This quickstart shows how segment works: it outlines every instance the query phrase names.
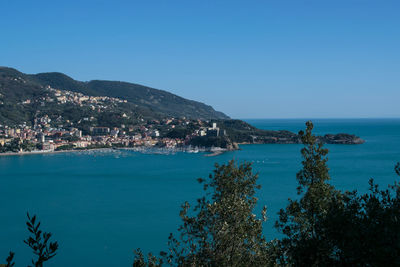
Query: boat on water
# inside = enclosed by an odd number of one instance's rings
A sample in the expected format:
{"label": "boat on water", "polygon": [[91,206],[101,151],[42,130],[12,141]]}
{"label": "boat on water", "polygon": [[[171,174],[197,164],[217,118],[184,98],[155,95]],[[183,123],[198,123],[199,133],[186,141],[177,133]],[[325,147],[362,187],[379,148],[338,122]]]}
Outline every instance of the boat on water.
{"label": "boat on water", "polygon": [[199,152],[199,148],[197,146],[194,148],[193,149],[190,145],[187,150],[186,151],[186,152],[191,153],[198,153]]}

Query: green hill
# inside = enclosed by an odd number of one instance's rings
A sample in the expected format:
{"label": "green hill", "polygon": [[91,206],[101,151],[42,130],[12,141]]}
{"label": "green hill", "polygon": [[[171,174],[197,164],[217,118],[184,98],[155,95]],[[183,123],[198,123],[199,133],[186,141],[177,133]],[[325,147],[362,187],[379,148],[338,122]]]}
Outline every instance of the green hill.
{"label": "green hill", "polygon": [[229,117],[222,113],[214,110],[211,106],[195,101],[186,99],[165,91],[137,84],[117,81],[111,81],[95,80],[87,82],[83,82],[77,81],[62,73],[42,73],[28,76],[42,85],[49,85],[54,88],[69,90],[82,93],[86,95],[97,96],[104,96],[115,97],[125,99],[132,103],[141,107],[145,107],[167,116],[209,119],[228,119]]}
{"label": "green hill", "polygon": [[[53,88],[81,93],[88,96],[107,96],[127,100],[127,103],[117,105],[118,112],[127,112],[133,114],[138,118],[157,119],[164,117],[185,117],[193,119],[229,119],[229,117],[222,113],[214,110],[211,106],[195,101],[186,99],[165,91],[152,88],[137,84],[115,81],[103,81],[97,80],[86,82],[77,81],[66,75],[61,73],[55,73],[25,74],[11,68],[4,67],[0,67],[0,123],[15,123],[28,122],[32,120],[34,114],[41,110],[46,109],[50,112],[54,106],[47,104],[47,109],[38,101],[34,104],[26,105],[20,104],[28,99],[40,99],[46,96],[46,87],[49,86]],[[58,107],[58,113],[64,113],[62,108]]]}

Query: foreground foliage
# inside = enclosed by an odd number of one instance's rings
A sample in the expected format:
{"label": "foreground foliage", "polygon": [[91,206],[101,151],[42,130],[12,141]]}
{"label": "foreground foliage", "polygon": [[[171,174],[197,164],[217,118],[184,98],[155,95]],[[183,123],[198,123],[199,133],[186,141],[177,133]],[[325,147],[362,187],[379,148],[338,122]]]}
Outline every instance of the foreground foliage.
{"label": "foreground foliage", "polygon": [[160,253],[162,257],[158,259],[151,255],[146,263],[141,251],[136,251],[134,266],[155,266],[164,263],[174,266],[242,266],[249,265],[256,266],[265,264],[271,261],[268,252],[270,245],[265,239],[262,233],[262,222],[266,220],[266,206],[262,212],[262,218],[258,219],[253,212],[257,202],[255,195],[255,190],[261,188],[256,183],[258,176],[253,174],[249,162],[237,166],[234,161],[230,161],[227,165],[217,165],[213,173],[207,180],[199,179],[199,182],[203,184],[205,192],[205,196],[197,200],[197,205],[191,210],[188,202],[184,203],[180,215],[183,223],[179,228],[180,237],[176,237],[171,234],[169,238],[169,251]]}
{"label": "foreground foliage", "polygon": [[301,151],[303,159],[302,163],[303,167],[297,174],[297,180],[299,185],[297,189],[297,194],[301,197],[297,200],[290,200],[286,209],[281,209],[279,213],[279,220],[275,225],[286,237],[282,239],[280,243],[282,247],[280,262],[298,266],[327,265],[331,264],[330,255],[335,252],[329,240],[321,231],[321,222],[325,221],[333,201],[341,199],[341,194],[331,185],[327,183],[330,179],[327,164],[326,166],[328,150],[324,148],[322,144],[317,142],[316,137],[312,135],[313,123],[307,122],[307,128],[305,132],[301,131],[299,134],[304,145]]}
{"label": "foreground foliage", "polygon": [[28,231],[33,235],[23,241],[33,250],[33,253],[37,256],[36,260],[32,259],[32,264],[36,267],[42,267],[44,262],[45,262],[52,258],[56,255],[58,247],[58,242],[49,242],[50,237],[51,239],[52,234],[47,232],[43,232],[39,229],[40,225],[40,221],[36,223],[36,216],[30,217],[29,212],[27,215],[28,219],[27,223]]}
{"label": "foreground foliage", "polygon": [[[280,218],[276,225],[286,237],[280,241],[280,257],[277,263],[301,266],[376,266],[400,264],[400,187],[397,183],[388,186],[387,190],[380,190],[373,180],[369,181],[370,188],[368,193],[359,195],[357,191],[349,192],[340,192],[327,183],[329,179],[326,156],[328,151],[322,148],[322,144],[317,144],[315,138],[311,133],[313,127],[312,123],[308,121],[306,133],[300,133],[305,146],[301,151],[303,158],[303,169],[296,175],[299,183],[298,192],[300,200],[290,201],[286,209],[280,211]],[[400,164],[395,167],[396,173],[400,175]]]}
{"label": "foreground foliage", "polygon": [[[43,263],[54,257],[57,253],[58,247],[58,243],[49,241],[52,235],[52,234],[47,232],[43,232],[40,228],[41,223],[37,219],[36,215],[30,216],[28,212],[27,215],[28,219],[26,223],[28,230],[31,235],[23,242],[26,244],[32,249],[34,255],[36,255],[36,259],[32,259],[33,266],[38,267],[43,267]],[[4,266],[11,267],[15,265],[14,261],[14,257],[15,253],[14,252],[10,252],[6,260],[7,264]]]}

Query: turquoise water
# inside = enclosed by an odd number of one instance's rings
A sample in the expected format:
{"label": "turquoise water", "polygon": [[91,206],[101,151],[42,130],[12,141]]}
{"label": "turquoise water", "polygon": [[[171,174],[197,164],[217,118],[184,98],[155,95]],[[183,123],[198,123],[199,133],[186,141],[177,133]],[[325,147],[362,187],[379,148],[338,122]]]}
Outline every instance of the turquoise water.
{"label": "turquoise water", "polygon": [[[277,211],[286,205],[288,197],[295,197],[296,180],[295,176],[300,167],[300,145],[245,145],[241,150],[214,157],[205,157],[201,154],[149,155],[132,152],[87,152],[63,154],[14,156],[0,157],[0,198],[1,208],[0,231],[0,260],[4,261],[10,249],[16,252],[16,264],[21,267],[29,264],[31,253],[22,240],[27,237],[25,218],[27,211],[37,214],[42,222],[43,229],[52,232],[60,244],[59,254],[46,266],[130,266],[132,262],[132,251],[139,246],[146,252],[165,249],[168,234],[177,230],[180,206],[186,200],[193,201],[203,193],[195,178],[207,176],[212,170],[215,162],[224,163],[231,159],[252,161],[255,171],[259,172],[262,188],[258,194],[260,206],[268,205],[269,220],[265,225],[265,233],[269,239],[278,236],[273,227]],[[400,120],[388,119],[355,120],[314,120],[316,134],[347,132],[357,134],[367,141],[362,145],[329,145],[329,166],[333,184],[341,189],[367,191],[367,182],[372,176],[382,187],[398,179],[393,170],[395,163],[400,160]],[[247,120],[259,128],[279,130],[284,129],[295,131],[303,129],[305,120]]]}

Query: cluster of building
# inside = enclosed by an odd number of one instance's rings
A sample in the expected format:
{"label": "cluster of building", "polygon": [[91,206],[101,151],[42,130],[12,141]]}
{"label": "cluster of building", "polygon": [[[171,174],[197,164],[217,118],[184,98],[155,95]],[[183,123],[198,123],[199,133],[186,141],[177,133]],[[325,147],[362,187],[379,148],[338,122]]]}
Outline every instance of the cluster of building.
{"label": "cluster of building", "polygon": [[61,90],[57,89],[47,86],[46,90],[50,93],[46,95],[39,98],[33,99],[26,99],[20,104],[27,105],[31,104],[35,102],[39,102],[43,105],[47,103],[63,104],[71,104],[76,105],[81,107],[86,106],[90,108],[99,112],[103,110],[109,109],[111,106],[123,103],[127,103],[127,100],[112,97],[104,96],[88,96],[81,93],[65,90]]}
{"label": "cluster of building", "polygon": [[[11,143],[13,140],[18,139],[20,143],[28,142],[34,144],[36,149],[47,151],[77,149],[85,149],[103,147],[149,147],[156,146],[170,148],[174,148],[187,145],[192,138],[199,136],[221,136],[226,135],[225,130],[219,129],[214,122],[210,128],[202,125],[206,123],[200,120],[195,121],[191,121],[187,119],[180,119],[170,118],[159,121],[155,120],[140,125],[130,126],[121,125],[121,127],[92,127],[84,133],[80,129],[71,127],[67,129],[51,127],[51,118],[45,114],[45,116],[34,119],[34,125],[30,126],[25,123],[16,127],[11,127],[4,125],[0,125],[0,145],[4,146]],[[195,123],[196,129],[191,133],[182,138],[171,138],[161,135],[160,128],[167,132],[177,127],[181,128],[186,126],[191,123]]]}
{"label": "cluster of building", "polygon": [[54,89],[47,85],[46,89],[54,94],[54,100],[61,104],[65,104],[69,103],[81,106],[85,105],[89,105],[93,110],[97,108],[101,108],[102,109],[107,108],[107,104],[127,103],[127,100],[124,100],[117,98],[105,96],[88,96],[81,93],[64,90]]}

